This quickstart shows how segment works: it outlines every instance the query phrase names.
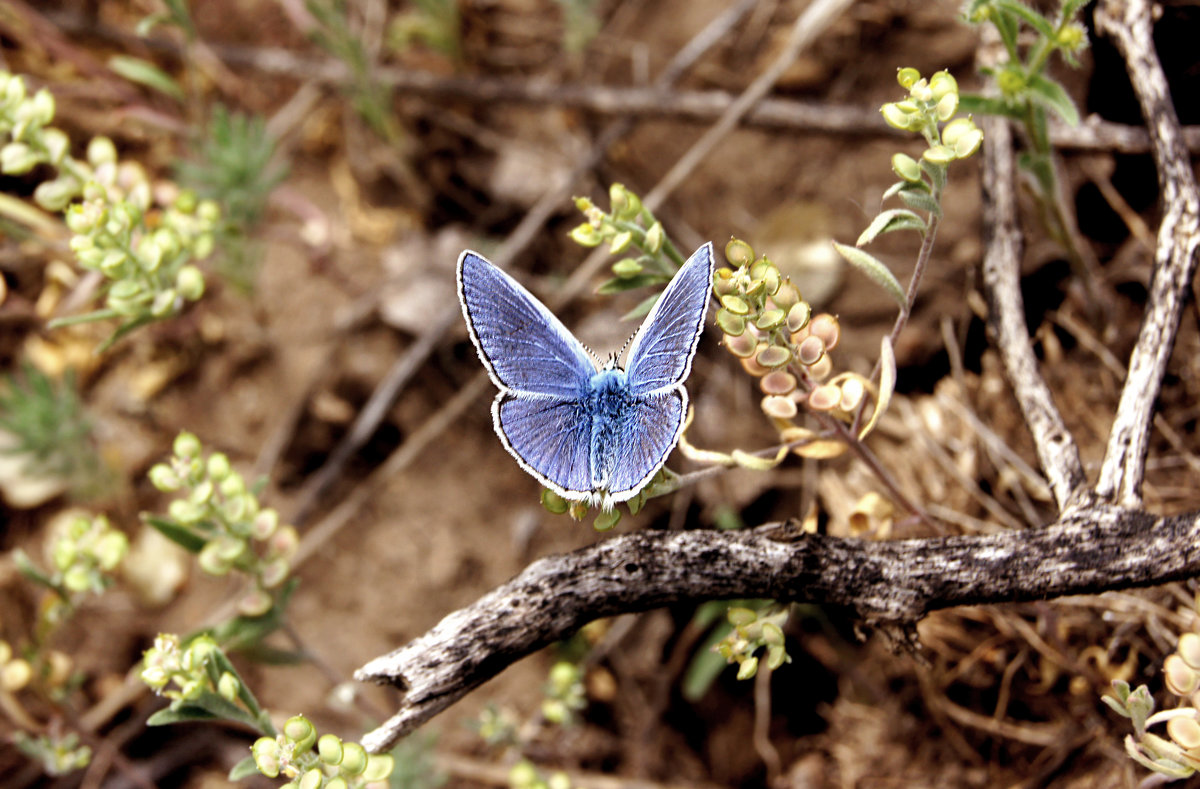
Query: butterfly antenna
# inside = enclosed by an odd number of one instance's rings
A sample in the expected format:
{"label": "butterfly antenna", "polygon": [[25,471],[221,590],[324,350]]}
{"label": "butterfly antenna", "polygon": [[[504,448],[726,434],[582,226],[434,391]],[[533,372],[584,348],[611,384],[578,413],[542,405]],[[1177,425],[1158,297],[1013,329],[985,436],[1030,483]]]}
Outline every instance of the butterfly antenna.
{"label": "butterfly antenna", "polygon": [[591,357],[595,360],[597,364],[602,366],[604,364],[604,360],[589,346],[581,342],[579,343]]}
{"label": "butterfly antenna", "polygon": [[628,337],[625,342],[622,346],[614,355],[614,360],[623,356],[625,352],[636,335],[636,331]]}

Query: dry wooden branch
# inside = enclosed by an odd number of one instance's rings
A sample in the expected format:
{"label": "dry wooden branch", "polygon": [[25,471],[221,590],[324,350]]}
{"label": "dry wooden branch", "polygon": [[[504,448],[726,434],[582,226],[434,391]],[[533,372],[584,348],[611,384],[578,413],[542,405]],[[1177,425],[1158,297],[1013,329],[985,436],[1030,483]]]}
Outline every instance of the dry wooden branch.
{"label": "dry wooden branch", "polygon": [[1097,494],[1132,508],[1139,506],[1153,413],[1197,263],[1197,250],[1200,245],[1200,196],[1164,74],[1153,47],[1150,3],[1145,0],[1104,0],[1096,14],[1097,27],[1113,39],[1123,56],[1152,139],[1164,214],[1159,231],[1147,309],[1128,367],[1128,372],[1097,485]]}
{"label": "dry wooden branch", "polygon": [[1021,239],[1016,217],[1016,203],[1013,185],[1014,165],[1010,130],[1005,119],[985,118],[979,123],[985,134],[983,183],[984,197],[984,223],[987,246],[982,268],[984,291],[989,304],[988,323],[1024,419],[1033,437],[1039,460],[1060,511],[1080,502],[1087,494],[1086,479],[1074,439],[1069,432],[1038,369],[1037,361],[1031,347],[1019,282]]}
{"label": "dry wooden branch", "polygon": [[382,750],[520,658],[571,633],[592,619],[664,606],[730,598],[761,597],[842,607],[870,625],[909,628],[931,610],[962,605],[1031,600],[1156,584],[1200,574],[1200,513],[1163,518],[1101,504],[1067,515],[1044,528],[1004,532],[983,537],[966,536],[878,542],[804,534],[793,524],[775,524],[744,532],[693,531],[631,533],[571,553],[543,558],[470,606],[450,614],[427,633],[394,652],[365,664],[354,676],[360,680],[395,684],[406,692],[398,713],[362,740],[370,750]]}

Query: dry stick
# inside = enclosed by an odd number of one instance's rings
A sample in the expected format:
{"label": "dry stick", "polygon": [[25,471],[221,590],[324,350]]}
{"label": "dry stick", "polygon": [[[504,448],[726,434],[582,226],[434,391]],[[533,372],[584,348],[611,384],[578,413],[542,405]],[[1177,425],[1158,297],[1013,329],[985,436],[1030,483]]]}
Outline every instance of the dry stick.
{"label": "dry stick", "polygon": [[1197,249],[1200,244],[1200,196],[1165,78],[1153,47],[1150,4],[1144,0],[1104,1],[1096,13],[1097,26],[1112,39],[1123,56],[1151,135],[1164,212],[1158,235],[1154,271],[1147,310],[1128,367],[1128,373],[1110,435],[1096,490],[1102,498],[1115,499],[1124,506],[1139,507],[1153,411],[1177,334],[1181,315],[1197,263]]}
{"label": "dry stick", "polygon": [[[457,310],[446,310],[442,318],[426,330],[396,362],[372,394],[349,431],[324,464],[305,484],[297,499],[294,522],[303,523],[309,516],[319,500],[338,477],[350,457],[368,440],[407,384],[450,330],[459,324],[460,316]],[[532,241],[548,219],[567,200],[577,180],[596,166],[613,144],[633,125],[629,119],[620,119],[604,129],[586,157],[576,165],[560,187],[539,200],[491,258],[503,269]],[[715,19],[679,51],[656,81],[657,90],[664,93],[697,60],[721,38],[753,5],[752,0],[743,0]],[[398,450],[415,457],[412,437]],[[481,388],[486,376],[481,371],[471,383],[472,388]],[[551,299],[551,308],[557,308],[570,294],[563,293],[558,300]],[[449,418],[454,419],[471,404],[466,401]]]}
{"label": "dry stick", "polygon": [[[670,118],[709,122],[725,114],[737,96],[721,90],[675,91],[664,95],[658,87],[615,87],[586,84],[554,84],[541,81],[480,77],[446,77],[399,67],[382,67],[371,72],[378,82],[406,94],[489,103],[500,102],[568,107],[602,114],[643,118]],[[823,102],[765,98],[744,116],[743,125],[841,135],[901,136],[905,135],[881,122],[877,107],[838,106]],[[296,54],[284,49],[212,44],[212,50],[225,63],[293,79],[340,85],[350,80],[349,70],[337,59]],[[1092,115],[1074,128],[1052,119],[1049,126],[1051,144],[1064,149],[1142,153],[1152,150],[1149,135],[1141,128],[1112,123]],[[57,12],[44,15],[64,31],[85,34],[124,44],[134,43],[176,58],[183,54],[180,46],[163,38],[139,38],[108,26],[98,25],[75,12]],[[1183,131],[1188,150],[1200,152],[1200,127],[1190,126]]]}
{"label": "dry stick", "polygon": [[1032,350],[1019,283],[1019,271],[1021,239],[1017,223],[1015,197],[1012,183],[1014,168],[1011,133],[1005,119],[986,117],[979,123],[984,132],[983,213],[987,249],[982,266],[983,284],[989,307],[987,321],[1025,421],[1032,435],[1040,462],[1060,513],[1090,497],[1076,444],[1066,427],[1049,390],[1041,376]]}
{"label": "dry stick", "polygon": [[393,684],[406,691],[397,714],[362,740],[369,751],[383,750],[518,659],[571,633],[592,619],[676,604],[749,597],[840,606],[856,619],[915,638],[912,625],[930,611],[954,606],[1031,600],[1159,584],[1200,574],[1200,512],[1165,518],[1099,503],[1065,511],[1058,521],[1041,528],[977,536],[960,536],[878,542],[803,533],[797,523],[774,524],[742,532],[703,531],[630,533],[570,553],[537,560],[515,578],[447,617],[411,643],[362,667],[355,678]]}

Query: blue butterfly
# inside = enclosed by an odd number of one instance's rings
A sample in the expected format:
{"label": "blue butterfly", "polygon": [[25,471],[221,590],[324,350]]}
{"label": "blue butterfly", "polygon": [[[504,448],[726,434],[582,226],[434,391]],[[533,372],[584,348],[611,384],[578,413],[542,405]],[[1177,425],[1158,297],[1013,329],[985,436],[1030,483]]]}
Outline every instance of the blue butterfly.
{"label": "blue butterfly", "polygon": [[683,383],[688,376],[704,325],[712,278],[713,256],[711,242],[699,248],[672,279],[630,342],[625,368],[617,366],[617,353],[599,368],[581,342],[529,291],[477,253],[465,250],[458,259],[457,284],[464,317],[480,358],[499,392],[492,405],[494,427],[503,445],[529,474],[564,498],[611,510],[613,504],[633,498],[659,471],[682,434],[689,399]]}

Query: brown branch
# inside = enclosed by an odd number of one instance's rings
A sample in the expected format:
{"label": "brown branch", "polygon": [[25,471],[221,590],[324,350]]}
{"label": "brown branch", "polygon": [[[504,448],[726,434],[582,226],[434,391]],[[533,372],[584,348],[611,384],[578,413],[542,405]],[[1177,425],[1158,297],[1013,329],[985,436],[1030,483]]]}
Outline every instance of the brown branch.
{"label": "brown branch", "polygon": [[1183,308],[1197,264],[1197,250],[1200,245],[1200,196],[1166,81],[1153,46],[1150,4],[1144,0],[1105,0],[1095,14],[1098,28],[1110,37],[1122,53],[1152,139],[1164,212],[1159,230],[1147,309],[1132,356],[1097,485],[1097,494],[1130,507],[1140,506],[1142,485],[1154,408],[1176,337]]}
{"label": "brown branch", "polygon": [[384,749],[523,656],[568,635],[592,619],[665,606],[731,598],[769,598],[842,607],[853,617],[876,627],[909,628],[931,610],[963,605],[1022,601],[1158,584],[1200,574],[1200,512],[1160,519],[1140,510],[1098,505],[1076,509],[1044,528],[979,535],[879,542],[806,534],[790,522],[734,533],[711,530],[637,532],[610,539],[572,553],[544,558],[467,607],[450,614],[424,635],[356,671],[359,680],[393,684],[406,692],[398,713],[362,740],[371,751]]}

